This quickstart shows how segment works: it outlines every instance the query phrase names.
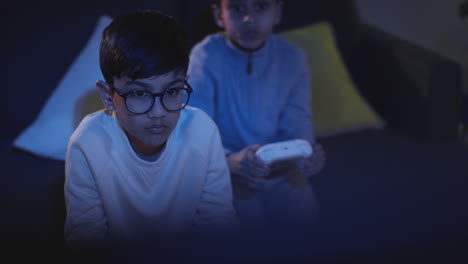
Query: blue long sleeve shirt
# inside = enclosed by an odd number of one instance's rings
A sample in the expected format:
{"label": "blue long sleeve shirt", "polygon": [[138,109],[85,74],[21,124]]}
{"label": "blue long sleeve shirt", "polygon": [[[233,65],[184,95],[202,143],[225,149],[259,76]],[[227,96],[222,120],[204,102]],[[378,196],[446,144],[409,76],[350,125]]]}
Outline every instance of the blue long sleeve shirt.
{"label": "blue long sleeve shirt", "polygon": [[312,122],[310,76],[304,54],[297,46],[275,35],[271,35],[260,49],[250,53],[240,50],[221,33],[217,33],[206,37],[192,49],[188,74],[190,83],[194,89],[190,102],[192,106],[200,108],[209,114],[219,127],[223,144],[226,152],[236,152],[249,145],[269,143],[297,138],[303,138],[313,143],[314,137]]}

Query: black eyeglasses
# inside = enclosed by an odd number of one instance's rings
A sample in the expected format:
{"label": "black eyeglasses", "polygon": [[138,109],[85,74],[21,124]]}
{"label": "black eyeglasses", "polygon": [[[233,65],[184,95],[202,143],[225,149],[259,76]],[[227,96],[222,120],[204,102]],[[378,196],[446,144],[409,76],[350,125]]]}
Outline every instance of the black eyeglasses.
{"label": "black eyeglasses", "polygon": [[166,111],[173,112],[179,111],[186,107],[189,101],[190,95],[193,90],[186,80],[184,82],[184,87],[177,87],[169,88],[160,93],[151,93],[147,91],[132,91],[125,93],[121,94],[111,85],[112,90],[116,92],[119,96],[123,98],[126,107],[129,112],[135,114],[144,114],[150,111],[154,104],[156,97],[159,97],[161,104]]}

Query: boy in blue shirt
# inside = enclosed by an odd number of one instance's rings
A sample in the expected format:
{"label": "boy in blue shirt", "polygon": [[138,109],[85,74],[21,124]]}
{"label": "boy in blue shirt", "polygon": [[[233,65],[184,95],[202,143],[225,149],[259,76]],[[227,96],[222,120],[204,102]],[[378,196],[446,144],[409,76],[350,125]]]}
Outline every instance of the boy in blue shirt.
{"label": "boy in blue shirt", "polygon": [[[273,27],[281,21],[282,0],[222,0],[219,5],[212,5],[215,20],[218,26],[225,29],[225,33],[209,35],[192,49],[189,70],[192,85],[195,90],[191,104],[204,110],[214,119],[220,130],[221,136],[232,178],[234,193],[234,204],[242,224],[246,227],[258,228],[267,225],[278,225],[285,228],[302,225],[309,225],[315,216],[317,207],[313,191],[308,178],[320,172],[325,164],[325,154],[321,145],[315,142],[310,106],[311,100],[310,78],[304,54],[299,48],[273,34]],[[266,166],[254,154],[262,145],[296,138],[307,139],[313,147],[315,153],[308,158],[293,161],[285,166]]]}

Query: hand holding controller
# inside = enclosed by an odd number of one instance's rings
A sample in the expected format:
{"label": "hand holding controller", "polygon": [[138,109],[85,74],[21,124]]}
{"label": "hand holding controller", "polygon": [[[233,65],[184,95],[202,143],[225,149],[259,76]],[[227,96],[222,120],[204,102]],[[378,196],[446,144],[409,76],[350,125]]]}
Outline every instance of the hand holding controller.
{"label": "hand holding controller", "polygon": [[264,163],[269,164],[278,161],[301,158],[305,158],[309,156],[313,153],[313,149],[308,141],[301,139],[296,139],[274,143],[264,145],[256,151],[256,154]]}

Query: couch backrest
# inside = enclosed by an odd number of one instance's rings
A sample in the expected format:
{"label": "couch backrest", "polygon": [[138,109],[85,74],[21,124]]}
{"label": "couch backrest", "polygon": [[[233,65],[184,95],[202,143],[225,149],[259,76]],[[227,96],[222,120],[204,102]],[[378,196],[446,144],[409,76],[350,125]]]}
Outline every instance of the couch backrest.
{"label": "couch backrest", "polygon": [[[5,57],[7,62],[6,71],[0,71],[2,79],[6,81],[4,98],[8,98],[3,112],[10,113],[2,116],[0,122],[10,128],[2,133],[2,138],[9,140],[16,136],[33,121],[67,70],[87,41],[100,14],[115,16],[136,9],[155,8],[171,15],[181,23],[191,36],[192,42],[196,42],[208,33],[219,30],[215,25],[209,8],[213,0],[131,0],[85,0],[60,2],[55,0],[45,0],[38,2],[32,1],[28,4],[23,2],[12,2],[5,16],[1,17],[2,25],[6,27],[6,40]],[[352,50],[358,31],[358,16],[352,0],[283,0],[285,4],[282,23],[276,28],[279,31],[302,26],[319,21],[328,20],[334,25],[339,47],[342,51],[345,61],[351,61]]]}

